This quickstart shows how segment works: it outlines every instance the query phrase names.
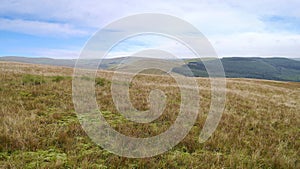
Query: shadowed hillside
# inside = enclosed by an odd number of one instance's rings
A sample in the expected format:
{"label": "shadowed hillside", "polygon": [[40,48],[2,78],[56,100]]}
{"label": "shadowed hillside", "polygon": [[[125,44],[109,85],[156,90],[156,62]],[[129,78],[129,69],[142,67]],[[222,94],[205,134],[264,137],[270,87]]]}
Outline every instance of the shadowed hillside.
{"label": "shadowed hillside", "polygon": [[[244,58],[234,57],[232,58],[222,58],[221,60],[225,71],[226,77],[233,78],[252,78],[273,80],[290,81],[300,81],[300,61],[284,58]],[[195,61],[189,61],[181,67],[174,68],[173,71],[180,74],[186,75],[190,75],[184,71],[188,66],[196,77],[209,77],[204,64],[209,62],[213,64],[214,60],[204,60],[202,63],[199,59]]]}

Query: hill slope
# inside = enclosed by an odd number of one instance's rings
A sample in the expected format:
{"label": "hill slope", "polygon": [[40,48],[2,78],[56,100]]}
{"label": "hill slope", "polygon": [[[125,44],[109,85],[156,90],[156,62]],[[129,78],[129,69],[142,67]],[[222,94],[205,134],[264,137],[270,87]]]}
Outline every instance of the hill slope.
{"label": "hill slope", "polygon": [[[285,58],[251,58],[236,57],[232,58],[222,58],[221,60],[225,71],[226,77],[233,78],[252,78],[273,80],[292,81],[300,81],[300,61],[293,60]],[[173,70],[174,72],[185,75],[188,75],[188,73],[184,72],[185,68],[190,68],[193,73],[195,77],[206,77],[208,76],[203,62],[214,62],[214,60],[210,60],[206,61],[193,61],[189,62],[181,67],[175,68]]]}
{"label": "hill slope", "polygon": [[[23,63],[40,64],[46,65],[57,66],[74,67],[76,63],[77,60],[75,59],[62,59],[42,58],[32,58],[26,57],[10,56],[6,56],[4,57],[0,57],[0,61],[19,62]],[[123,58],[118,58],[114,59],[106,59],[102,60],[101,64],[99,65],[99,69],[109,69],[120,63],[125,59]],[[98,63],[99,63],[99,59],[91,59],[89,60],[83,60],[81,61],[85,63],[80,63],[86,68],[93,68],[97,67]]]}
{"label": "hill slope", "polygon": [[[231,78],[248,78],[265,79],[272,80],[289,81],[293,81],[300,82],[300,61],[284,58],[257,58],[234,57],[232,58],[222,58],[221,60],[225,71],[226,77]],[[61,59],[39,58],[13,57],[11,56],[9,57],[0,57],[0,61],[11,61],[27,63],[39,64],[43,64],[57,66],[75,67],[76,59]],[[183,61],[187,64],[174,68],[173,72],[188,76],[192,76],[189,73],[185,72],[186,68],[190,68],[193,73],[194,77],[208,77],[205,67],[203,62],[214,62],[214,59],[210,58],[205,58],[202,63],[200,59],[186,59]],[[143,58],[135,57],[124,57],[122,58],[104,59],[98,67],[99,69],[110,70],[114,69],[120,64],[131,63]],[[97,67],[99,60],[94,59],[92,60],[84,60],[80,62],[84,62],[82,65],[86,68],[93,68]],[[173,62],[175,64],[177,60],[168,60],[169,62]],[[150,73],[156,71],[149,71]],[[156,60],[159,62],[159,59]]]}
{"label": "hill slope", "polygon": [[[299,168],[299,154],[300,144],[299,140],[300,108],[300,83],[294,82],[284,82],[247,79],[227,79],[227,96],[225,109],[218,127],[211,138],[201,145],[198,141],[199,134],[205,121],[209,108],[211,96],[208,78],[196,78],[199,85],[201,98],[198,119],[188,135],[176,146],[166,153],[153,157],[141,159],[133,159],[117,156],[103,149],[92,142],[83,130],[74,111],[72,100],[72,83],[71,78],[73,69],[60,67],[14,63],[0,62],[0,101],[1,105],[0,112],[0,168],[200,168]],[[130,89],[130,96],[134,107],[140,110],[145,110],[149,108],[148,97],[151,89],[158,89],[166,93],[166,108],[161,117],[149,124],[138,124],[125,119],[119,114],[114,105],[110,90],[110,83],[113,73],[106,71],[99,71],[97,75],[95,94],[103,115],[109,124],[117,131],[129,136],[140,137],[150,137],[163,132],[170,127],[176,119],[180,106],[180,91],[173,78],[167,76],[139,75],[133,80]]]}

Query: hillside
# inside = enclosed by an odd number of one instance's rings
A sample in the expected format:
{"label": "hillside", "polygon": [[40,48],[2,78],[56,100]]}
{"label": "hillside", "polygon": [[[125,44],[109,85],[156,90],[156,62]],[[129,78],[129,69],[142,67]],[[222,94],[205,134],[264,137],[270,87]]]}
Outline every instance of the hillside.
{"label": "hillside", "polygon": [[[55,66],[74,67],[76,62],[76,60],[74,59],[62,59],[42,58],[33,58],[25,57],[11,56],[8,56],[4,57],[0,57],[0,61],[18,62],[23,63],[38,64]],[[102,61],[99,67],[99,69],[108,69],[113,67],[116,65],[121,63],[122,60],[123,62],[123,58],[118,58],[114,59],[106,59]],[[80,64],[83,65],[87,68],[92,68],[97,67],[99,60],[95,59],[90,59],[92,60],[86,60],[84,64]]]}
{"label": "hillside", "polygon": [[[223,58],[221,59],[224,69],[226,77],[233,78],[248,78],[265,79],[272,80],[289,81],[293,81],[300,82],[300,61],[284,58],[250,58],[234,57],[232,58]],[[196,77],[207,77],[208,75],[205,68],[204,63],[207,62],[214,62],[214,60],[204,60],[202,63],[199,59],[198,61],[190,61],[181,67],[174,68],[173,71],[177,73],[185,75],[190,75],[184,71],[188,66]]]}
{"label": "hillside", "polygon": [[[225,71],[226,77],[233,78],[248,78],[265,79],[272,80],[289,81],[293,81],[300,82],[300,60],[295,59],[281,58],[254,58],[236,57],[231,58],[223,58],[221,59]],[[41,64],[56,66],[74,67],[76,60],[74,59],[62,59],[40,58],[34,58],[20,57],[11,56],[7,57],[0,57],[0,61],[9,61],[26,63]],[[188,76],[191,74],[185,72],[187,66],[191,69],[195,77],[206,77],[208,76],[203,62],[212,62],[215,60],[211,58],[205,58],[201,61],[200,59],[184,59],[185,65],[173,69],[173,72]],[[118,65],[124,62],[128,63],[136,61],[141,58],[137,57],[124,57],[122,58],[103,59],[98,67],[100,69],[107,70],[111,70],[115,69]],[[90,60],[85,60],[83,66],[86,68],[96,68],[99,61],[100,60],[94,59]],[[169,60],[169,62],[177,63],[176,60]]]}
{"label": "hillside", "polygon": [[[300,144],[299,140],[300,108],[300,83],[294,82],[285,82],[251,79],[227,79],[227,90],[226,107],[218,127],[211,138],[201,145],[198,141],[198,137],[206,118],[210,103],[210,90],[208,78],[196,78],[200,88],[201,106],[199,110],[200,114],[194,126],[188,135],[176,146],[166,153],[149,158],[137,159],[126,158],[117,156],[103,149],[92,142],[82,129],[74,111],[72,100],[72,68],[26,64],[18,63],[0,62],[0,101],[1,105],[0,112],[0,168],[296,168],[300,168],[299,156]],[[126,135],[138,137],[149,137],[165,131],[175,121],[180,105],[180,92],[174,80],[168,76],[140,75],[135,77],[130,88],[130,96],[134,106],[141,111],[150,108],[147,99],[150,91],[157,88],[165,92],[167,97],[166,109],[161,117],[149,124],[137,124],[127,120],[119,114],[114,106],[110,91],[110,83],[113,73],[109,71],[98,71],[96,81],[96,91],[97,101],[105,118],[114,129]]]}
{"label": "hillside", "polygon": [[293,60],[300,61],[300,58],[292,58]]}

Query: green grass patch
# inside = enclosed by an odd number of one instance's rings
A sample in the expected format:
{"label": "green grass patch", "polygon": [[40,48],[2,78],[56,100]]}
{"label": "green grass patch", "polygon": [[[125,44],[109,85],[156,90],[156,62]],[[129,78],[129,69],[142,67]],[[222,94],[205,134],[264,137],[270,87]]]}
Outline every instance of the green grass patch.
{"label": "green grass patch", "polygon": [[63,76],[53,76],[52,78],[52,82],[59,82],[67,78]]}
{"label": "green grass patch", "polygon": [[25,85],[40,85],[46,82],[43,76],[34,75],[26,74],[28,75],[24,75],[22,78],[22,84]]}

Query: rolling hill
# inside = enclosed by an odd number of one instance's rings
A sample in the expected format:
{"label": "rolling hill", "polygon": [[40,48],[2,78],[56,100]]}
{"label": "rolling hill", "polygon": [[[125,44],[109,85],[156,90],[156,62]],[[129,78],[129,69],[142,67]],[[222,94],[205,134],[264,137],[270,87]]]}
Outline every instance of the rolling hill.
{"label": "rolling hill", "polygon": [[[226,77],[231,78],[248,78],[265,79],[272,80],[289,81],[293,81],[300,82],[300,61],[284,58],[261,58],[255,57],[251,58],[237,57],[231,58],[222,58],[221,61],[223,65]],[[190,75],[185,71],[187,67],[191,69],[195,77],[208,77],[208,74],[205,68],[204,62],[214,62],[214,60],[204,60],[202,63],[199,59],[195,61],[189,61],[184,65],[173,69],[174,72],[185,75]]]}
{"label": "rolling hill", "polygon": [[[286,58],[274,58],[244,57],[233,57],[231,58],[222,58],[221,61],[223,65],[226,77],[231,78],[251,78],[272,80],[287,81],[291,81],[300,82],[300,61],[295,60]],[[7,57],[0,57],[0,61],[10,61],[26,63],[41,64],[56,66],[74,67],[76,60],[74,59],[62,59],[40,58],[34,58],[20,57],[11,56]],[[174,68],[172,72],[188,76],[192,76],[186,72],[186,68],[190,68],[193,73],[192,77],[193,76],[198,77],[208,77],[205,67],[203,62],[214,62],[214,59],[209,58],[205,58],[201,61],[200,59],[184,59],[185,64],[179,67]],[[133,62],[142,58],[136,57],[124,57],[122,58],[104,59],[98,67],[100,69],[109,70],[113,70],[120,64]],[[83,60],[84,64],[80,64],[87,68],[96,68],[99,61],[100,60],[94,59],[90,60]],[[169,62],[176,62],[176,60],[169,60]],[[157,71],[148,71],[148,73],[155,72]],[[161,59],[157,59],[158,62]]]}

